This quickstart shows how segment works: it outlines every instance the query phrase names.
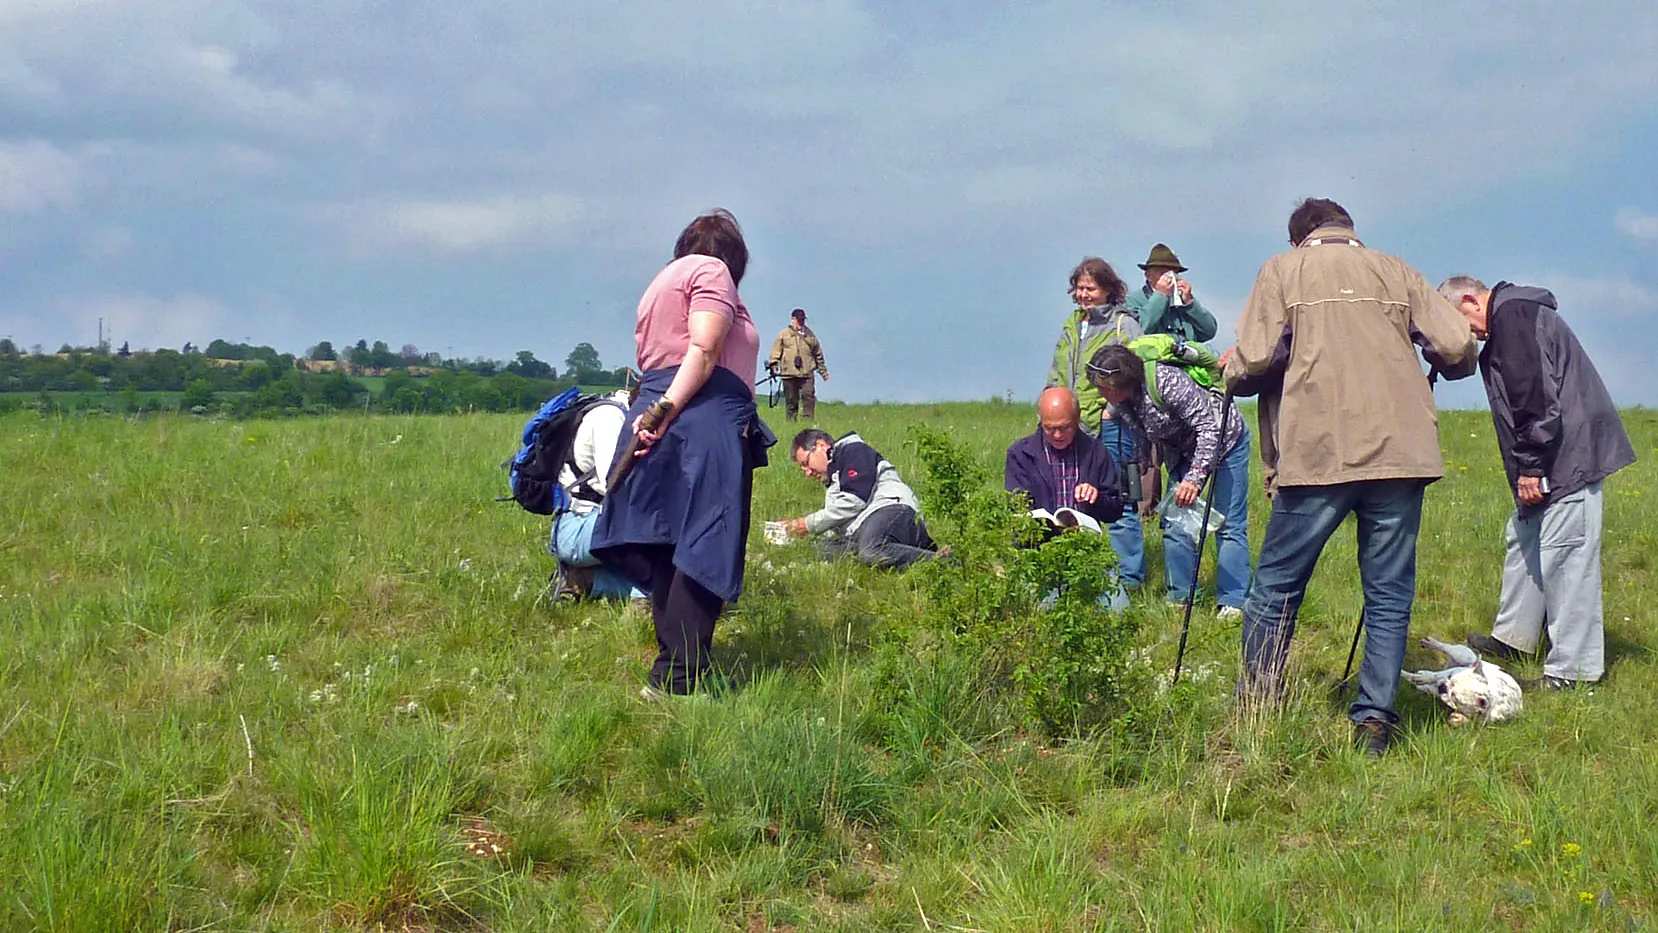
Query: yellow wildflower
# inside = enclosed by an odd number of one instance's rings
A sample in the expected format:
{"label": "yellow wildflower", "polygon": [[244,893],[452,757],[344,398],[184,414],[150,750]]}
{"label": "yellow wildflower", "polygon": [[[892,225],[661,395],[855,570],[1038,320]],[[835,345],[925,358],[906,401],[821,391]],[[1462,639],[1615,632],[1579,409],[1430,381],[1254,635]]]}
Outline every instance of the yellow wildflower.
{"label": "yellow wildflower", "polygon": [[1591,892],[1585,891],[1580,891],[1578,897],[1579,903],[1586,905],[1593,903],[1595,898]]}
{"label": "yellow wildflower", "polygon": [[1570,858],[1578,856],[1581,852],[1581,846],[1575,843],[1567,842],[1562,847],[1562,851],[1563,855]]}

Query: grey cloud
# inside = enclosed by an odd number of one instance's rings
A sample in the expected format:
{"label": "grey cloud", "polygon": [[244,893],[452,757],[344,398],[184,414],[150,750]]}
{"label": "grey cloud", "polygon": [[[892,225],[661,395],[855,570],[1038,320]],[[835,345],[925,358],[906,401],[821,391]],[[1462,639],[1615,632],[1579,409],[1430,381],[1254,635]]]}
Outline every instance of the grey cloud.
{"label": "grey cloud", "polygon": [[1649,214],[1636,207],[1626,207],[1619,211],[1615,219],[1615,228],[1624,235],[1639,242],[1646,243],[1658,242],[1658,215]]}
{"label": "grey cloud", "polygon": [[0,213],[32,213],[52,205],[73,203],[79,196],[83,181],[79,157],[43,140],[7,141],[0,138]]}

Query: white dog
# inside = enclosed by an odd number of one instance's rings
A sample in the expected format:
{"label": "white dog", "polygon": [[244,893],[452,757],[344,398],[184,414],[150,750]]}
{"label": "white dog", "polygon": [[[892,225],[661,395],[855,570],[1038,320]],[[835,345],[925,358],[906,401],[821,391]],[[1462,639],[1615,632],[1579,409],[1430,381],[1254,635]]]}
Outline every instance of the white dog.
{"label": "white dog", "polygon": [[1469,647],[1459,644],[1449,644],[1425,637],[1418,642],[1422,647],[1441,652],[1452,666],[1440,671],[1401,672],[1401,676],[1423,692],[1435,695],[1452,710],[1448,721],[1453,725],[1461,725],[1475,718],[1490,724],[1506,721],[1519,715],[1523,705],[1521,689],[1513,677],[1496,664],[1482,659]]}

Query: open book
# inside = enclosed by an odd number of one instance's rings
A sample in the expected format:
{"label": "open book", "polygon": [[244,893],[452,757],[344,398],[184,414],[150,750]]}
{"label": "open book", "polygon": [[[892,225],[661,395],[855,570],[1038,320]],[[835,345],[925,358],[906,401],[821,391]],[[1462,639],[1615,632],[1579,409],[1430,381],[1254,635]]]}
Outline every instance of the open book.
{"label": "open book", "polygon": [[1057,528],[1082,528],[1095,533],[1100,533],[1101,527],[1098,521],[1091,516],[1067,507],[1062,507],[1054,512],[1043,509],[1032,510],[1029,514],[1033,517],[1047,522]]}

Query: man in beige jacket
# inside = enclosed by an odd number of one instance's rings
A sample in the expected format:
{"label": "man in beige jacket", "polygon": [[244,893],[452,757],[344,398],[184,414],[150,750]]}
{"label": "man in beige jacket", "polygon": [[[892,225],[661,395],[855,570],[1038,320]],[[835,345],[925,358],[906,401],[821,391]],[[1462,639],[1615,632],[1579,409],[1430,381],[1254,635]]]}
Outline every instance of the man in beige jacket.
{"label": "man in beige jacket", "polygon": [[1355,235],[1353,221],[1339,203],[1308,198],[1289,217],[1290,250],[1263,265],[1238,325],[1236,347],[1225,356],[1225,378],[1236,395],[1266,393],[1265,406],[1274,412],[1274,437],[1263,439],[1262,450],[1273,452],[1276,493],[1243,622],[1244,697],[1268,699],[1279,691],[1298,610],[1322,547],[1349,513],[1356,515],[1366,641],[1356,700],[1349,709],[1357,740],[1370,756],[1384,753],[1398,718],[1394,706],[1414,595],[1416,544],[1425,486],[1444,474],[1431,386],[1417,355],[1418,345],[1434,370],[1451,379],[1470,376],[1477,362],[1477,343],[1463,318],[1420,274],[1398,258],[1368,249]]}
{"label": "man in beige jacket", "polygon": [[829,375],[818,339],[806,324],[806,313],[802,308],[792,310],[790,325],[783,330],[775,340],[767,360],[767,370],[782,380],[787,420],[796,420],[798,410],[809,422],[815,419],[815,394],[814,371],[827,382]]}

